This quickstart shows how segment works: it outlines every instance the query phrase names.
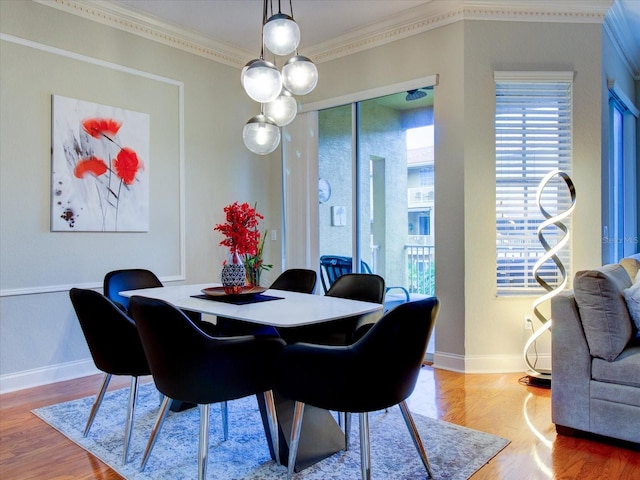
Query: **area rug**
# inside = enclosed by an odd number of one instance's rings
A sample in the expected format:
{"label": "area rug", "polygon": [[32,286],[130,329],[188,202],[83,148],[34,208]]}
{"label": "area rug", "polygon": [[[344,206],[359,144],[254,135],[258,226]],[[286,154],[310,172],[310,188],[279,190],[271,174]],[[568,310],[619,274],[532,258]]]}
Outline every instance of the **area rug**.
{"label": "area rug", "polygon": [[[144,471],[139,471],[140,460],[159,407],[159,394],[151,382],[140,387],[134,420],[134,428],[127,465],[122,465],[123,432],[128,394],[128,388],[107,393],[88,436],[83,439],[82,434],[94,397],[89,397],[37,409],[32,412],[83,448],[100,459],[128,480],[151,479],[197,479],[197,461],[199,413],[197,408],[179,412],[169,412]],[[228,480],[282,480],[286,478],[286,467],[277,465],[270,458],[256,399],[254,396],[229,402],[229,440],[223,442],[220,409],[215,405],[211,406],[209,454],[207,477]],[[428,455],[435,479],[466,480],[510,443],[507,439],[414,414],[414,418]],[[419,479],[427,477],[398,408],[394,407],[388,411],[370,413],[372,477],[376,479]],[[360,479],[360,459],[357,415],[353,415],[350,451],[337,453],[297,474],[295,480]]]}

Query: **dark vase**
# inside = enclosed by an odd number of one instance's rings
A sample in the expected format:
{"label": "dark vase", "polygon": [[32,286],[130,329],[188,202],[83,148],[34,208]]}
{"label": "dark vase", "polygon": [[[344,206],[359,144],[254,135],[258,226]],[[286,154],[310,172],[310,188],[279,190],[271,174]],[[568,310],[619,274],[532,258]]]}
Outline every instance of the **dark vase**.
{"label": "dark vase", "polygon": [[225,293],[230,294],[238,294],[242,292],[246,284],[246,279],[247,275],[245,267],[240,255],[233,251],[228,257],[223,266],[221,274],[221,280]]}

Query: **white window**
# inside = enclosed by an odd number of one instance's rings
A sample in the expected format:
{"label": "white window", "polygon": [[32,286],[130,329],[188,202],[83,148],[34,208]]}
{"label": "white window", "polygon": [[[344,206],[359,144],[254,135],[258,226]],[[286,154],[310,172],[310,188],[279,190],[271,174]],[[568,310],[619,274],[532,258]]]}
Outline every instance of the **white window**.
{"label": "white window", "polygon": [[609,167],[603,187],[604,193],[603,200],[608,200],[606,204],[608,208],[603,208],[603,264],[616,263],[623,257],[636,253],[638,248],[637,221],[637,195],[636,142],[636,121],[639,112],[628,97],[616,85],[614,81],[609,81]]}
{"label": "white window", "polygon": [[[533,266],[546,252],[538,236],[538,228],[545,219],[538,205],[537,196],[540,183],[546,175],[555,170],[571,175],[572,139],[572,72],[495,72],[496,90],[496,112],[495,116],[496,148],[496,245],[497,268],[496,281],[498,295],[515,294],[538,294],[544,290],[533,275]],[[571,195],[564,179],[555,175],[542,191],[540,198],[542,207],[552,216],[565,212],[571,206]],[[562,272],[550,258],[539,267],[538,274],[551,288],[562,282]],[[550,247],[557,245],[565,235],[563,231],[552,225],[539,232]],[[556,256],[570,275],[570,253],[568,244]],[[561,221],[569,228],[569,217]]]}

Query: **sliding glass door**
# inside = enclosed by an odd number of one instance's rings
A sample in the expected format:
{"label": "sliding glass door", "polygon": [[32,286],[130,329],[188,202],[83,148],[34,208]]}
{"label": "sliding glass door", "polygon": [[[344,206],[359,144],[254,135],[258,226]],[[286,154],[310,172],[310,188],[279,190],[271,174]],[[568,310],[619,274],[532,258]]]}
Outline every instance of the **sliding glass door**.
{"label": "sliding glass door", "polygon": [[371,271],[384,277],[388,286],[401,286],[412,292],[432,295],[434,291],[433,204],[434,199],[433,150],[433,89],[421,88],[318,111],[318,169],[320,188],[319,224],[319,255],[340,256],[352,259],[354,271]]}

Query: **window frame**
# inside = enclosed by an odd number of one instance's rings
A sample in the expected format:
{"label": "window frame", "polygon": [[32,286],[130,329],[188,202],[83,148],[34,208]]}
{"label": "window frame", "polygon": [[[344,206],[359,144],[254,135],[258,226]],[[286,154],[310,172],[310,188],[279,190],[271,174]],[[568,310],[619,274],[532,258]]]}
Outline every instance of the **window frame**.
{"label": "window frame", "polygon": [[[571,175],[572,151],[573,72],[497,72],[493,73],[496,86],[495,134],[496,158],[496,266],[495,283],[497,296],[520,295],[538,295],[547,291],[534,279],[533,270],[537,262],[546,252],[538,237],[538,228],[545,219],[537,204],[539,184],[547,174],[556,169]],[[545,186],[540,195],[541,204],[550,214],[561,213],[569,208],[571,200],[567,185],[558,175]],[[550,285],[560,284],[563,278],[553,260],[549,259],[541,265],[537,274]],[[565,237],[561,230],[552,225],[539,232],[552,247]],[[571,276],[571,254],[569,245],[556,254],[566,270],[565,276]],[[561,221],[569,228],[570,218]]]}

